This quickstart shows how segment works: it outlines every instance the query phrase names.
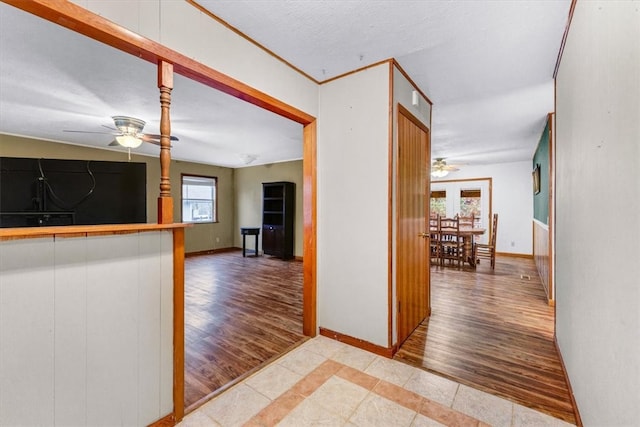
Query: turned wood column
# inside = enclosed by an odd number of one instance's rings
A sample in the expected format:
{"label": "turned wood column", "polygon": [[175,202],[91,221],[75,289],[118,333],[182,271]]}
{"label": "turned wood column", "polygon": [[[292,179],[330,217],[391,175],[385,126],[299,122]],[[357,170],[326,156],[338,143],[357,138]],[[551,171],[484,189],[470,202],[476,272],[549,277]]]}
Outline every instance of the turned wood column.
{"label": "turned wood column", "polygon": [[171,158],[170,149],[171,143],[170,139],[171,131],[170,114],[171,92],[173,88],[173,65],[164,61],[159,61],[158,66],[158,87],[160,90],[160,102],[161,108],[160,131],[161,136],[160,141],[160,165],[161,169],[160,190],[160,194],[158,198],[158,224],[173,223],[173,200],[171,196],[170,171],[170,164]]}

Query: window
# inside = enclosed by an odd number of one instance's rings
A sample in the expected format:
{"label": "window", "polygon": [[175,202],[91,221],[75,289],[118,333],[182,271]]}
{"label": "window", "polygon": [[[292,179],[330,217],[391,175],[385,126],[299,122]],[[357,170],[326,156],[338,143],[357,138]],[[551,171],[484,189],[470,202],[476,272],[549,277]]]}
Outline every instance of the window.
{"label": "window", "polygon": [[475,225],[479,225],[479,222],[482,215],[481,190],[479,189],[471,189],[467,190],[460,190],[460,216],[465,217],[469,217],[473,214],[475,216],[477,224]]}
{"label": "window", "polygon": [[216,197],[217,183],[217,178],[213,177],[209,177],[188,175],[182,175],[182,221],[196,223],[208,223],[217,221]]}
{"label": "window", "polygon": [[438,215],[446,217],[446,193],[445,189],[440,191],[431,191],[430,204],[430,214],[434,216]]}

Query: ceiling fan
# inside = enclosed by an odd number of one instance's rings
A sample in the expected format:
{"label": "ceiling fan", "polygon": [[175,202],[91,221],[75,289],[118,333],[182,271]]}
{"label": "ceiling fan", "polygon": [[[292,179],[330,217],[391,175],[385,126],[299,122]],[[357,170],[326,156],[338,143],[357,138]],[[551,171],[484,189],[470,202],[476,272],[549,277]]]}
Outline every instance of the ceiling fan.
{"label": "ceiling fan", "polygon": [[459,170],[458,165],[448,165],[444,158],[436,158],[432,165],[431,173],[432,177],[437,178],[441,178],[446,176],[450,172],[457,171]]}
{"label": "ceiling fan", "polygon": [[[147,134],[142,132],[146,122],[140,119],[127,116],[112,116],[115,127],[105,125],[101,125],[111,131],[109,132],[69,130],[64,130],[64,132],[86,133],[105,134],[111,134],[116,137],[108,146],[120,145],[129,149],[139,147],[144,141],[156,145],[160,145],[160,141],[161,135],[155,134]],[[177,137],[171,136],[170,141],[179,141]]]}

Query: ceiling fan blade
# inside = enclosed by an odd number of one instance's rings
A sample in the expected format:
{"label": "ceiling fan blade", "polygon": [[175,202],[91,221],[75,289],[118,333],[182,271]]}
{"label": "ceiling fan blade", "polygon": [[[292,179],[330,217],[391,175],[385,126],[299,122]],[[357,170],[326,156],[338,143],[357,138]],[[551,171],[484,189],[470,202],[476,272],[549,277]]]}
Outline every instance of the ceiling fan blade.
{"label": "ceiling fan blade", "polygon": [[114,133],[112,132],[108,132],[90,131],[72,130],[63,130],[63,132],[78,133],[98,134],[105,134],[114,135]]}
{"label": "ceiling fan blade", "polygon": [[[147,137],[151,139],[153,139],[160,140],[161,136],[162,135],[154,134],[146,134],[146,133],[142,135],[142,139],[145,140],[146,140],[145,138]],[[170,140],[173,141],[179,141],[179,139],[178,138],[174,136],[170,136]]]}
{"label": "ceiling fan blade", "polygon": [[106,125],[102,124],[104,125],[100,125],[103,127],[111,130],[117,132],[119,132],[119,130],[111,126]]}
{"label": "ceiling fan blade", "polygon": [[108,144],[108,146],[117,146],[121,145],[117,142],[118,141],[114,139],[111,143]]}

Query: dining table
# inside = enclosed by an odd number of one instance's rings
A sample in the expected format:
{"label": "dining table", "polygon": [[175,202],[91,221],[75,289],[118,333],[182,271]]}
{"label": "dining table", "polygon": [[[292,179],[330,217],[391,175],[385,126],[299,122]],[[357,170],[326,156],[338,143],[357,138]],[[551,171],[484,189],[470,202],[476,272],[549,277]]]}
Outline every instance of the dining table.
{"label": "dining table", "polygon": [[[475,236],[480,236],[486,233],[486,228],[475,227],[465,226],[459,228],[458,235],[463,239],[464,261],[468,263],[471,267],[476,268],[476,260],[475,258],[473,241]],[[437,228],[430,227],[430,232],[432,235],[438,232]]]}

